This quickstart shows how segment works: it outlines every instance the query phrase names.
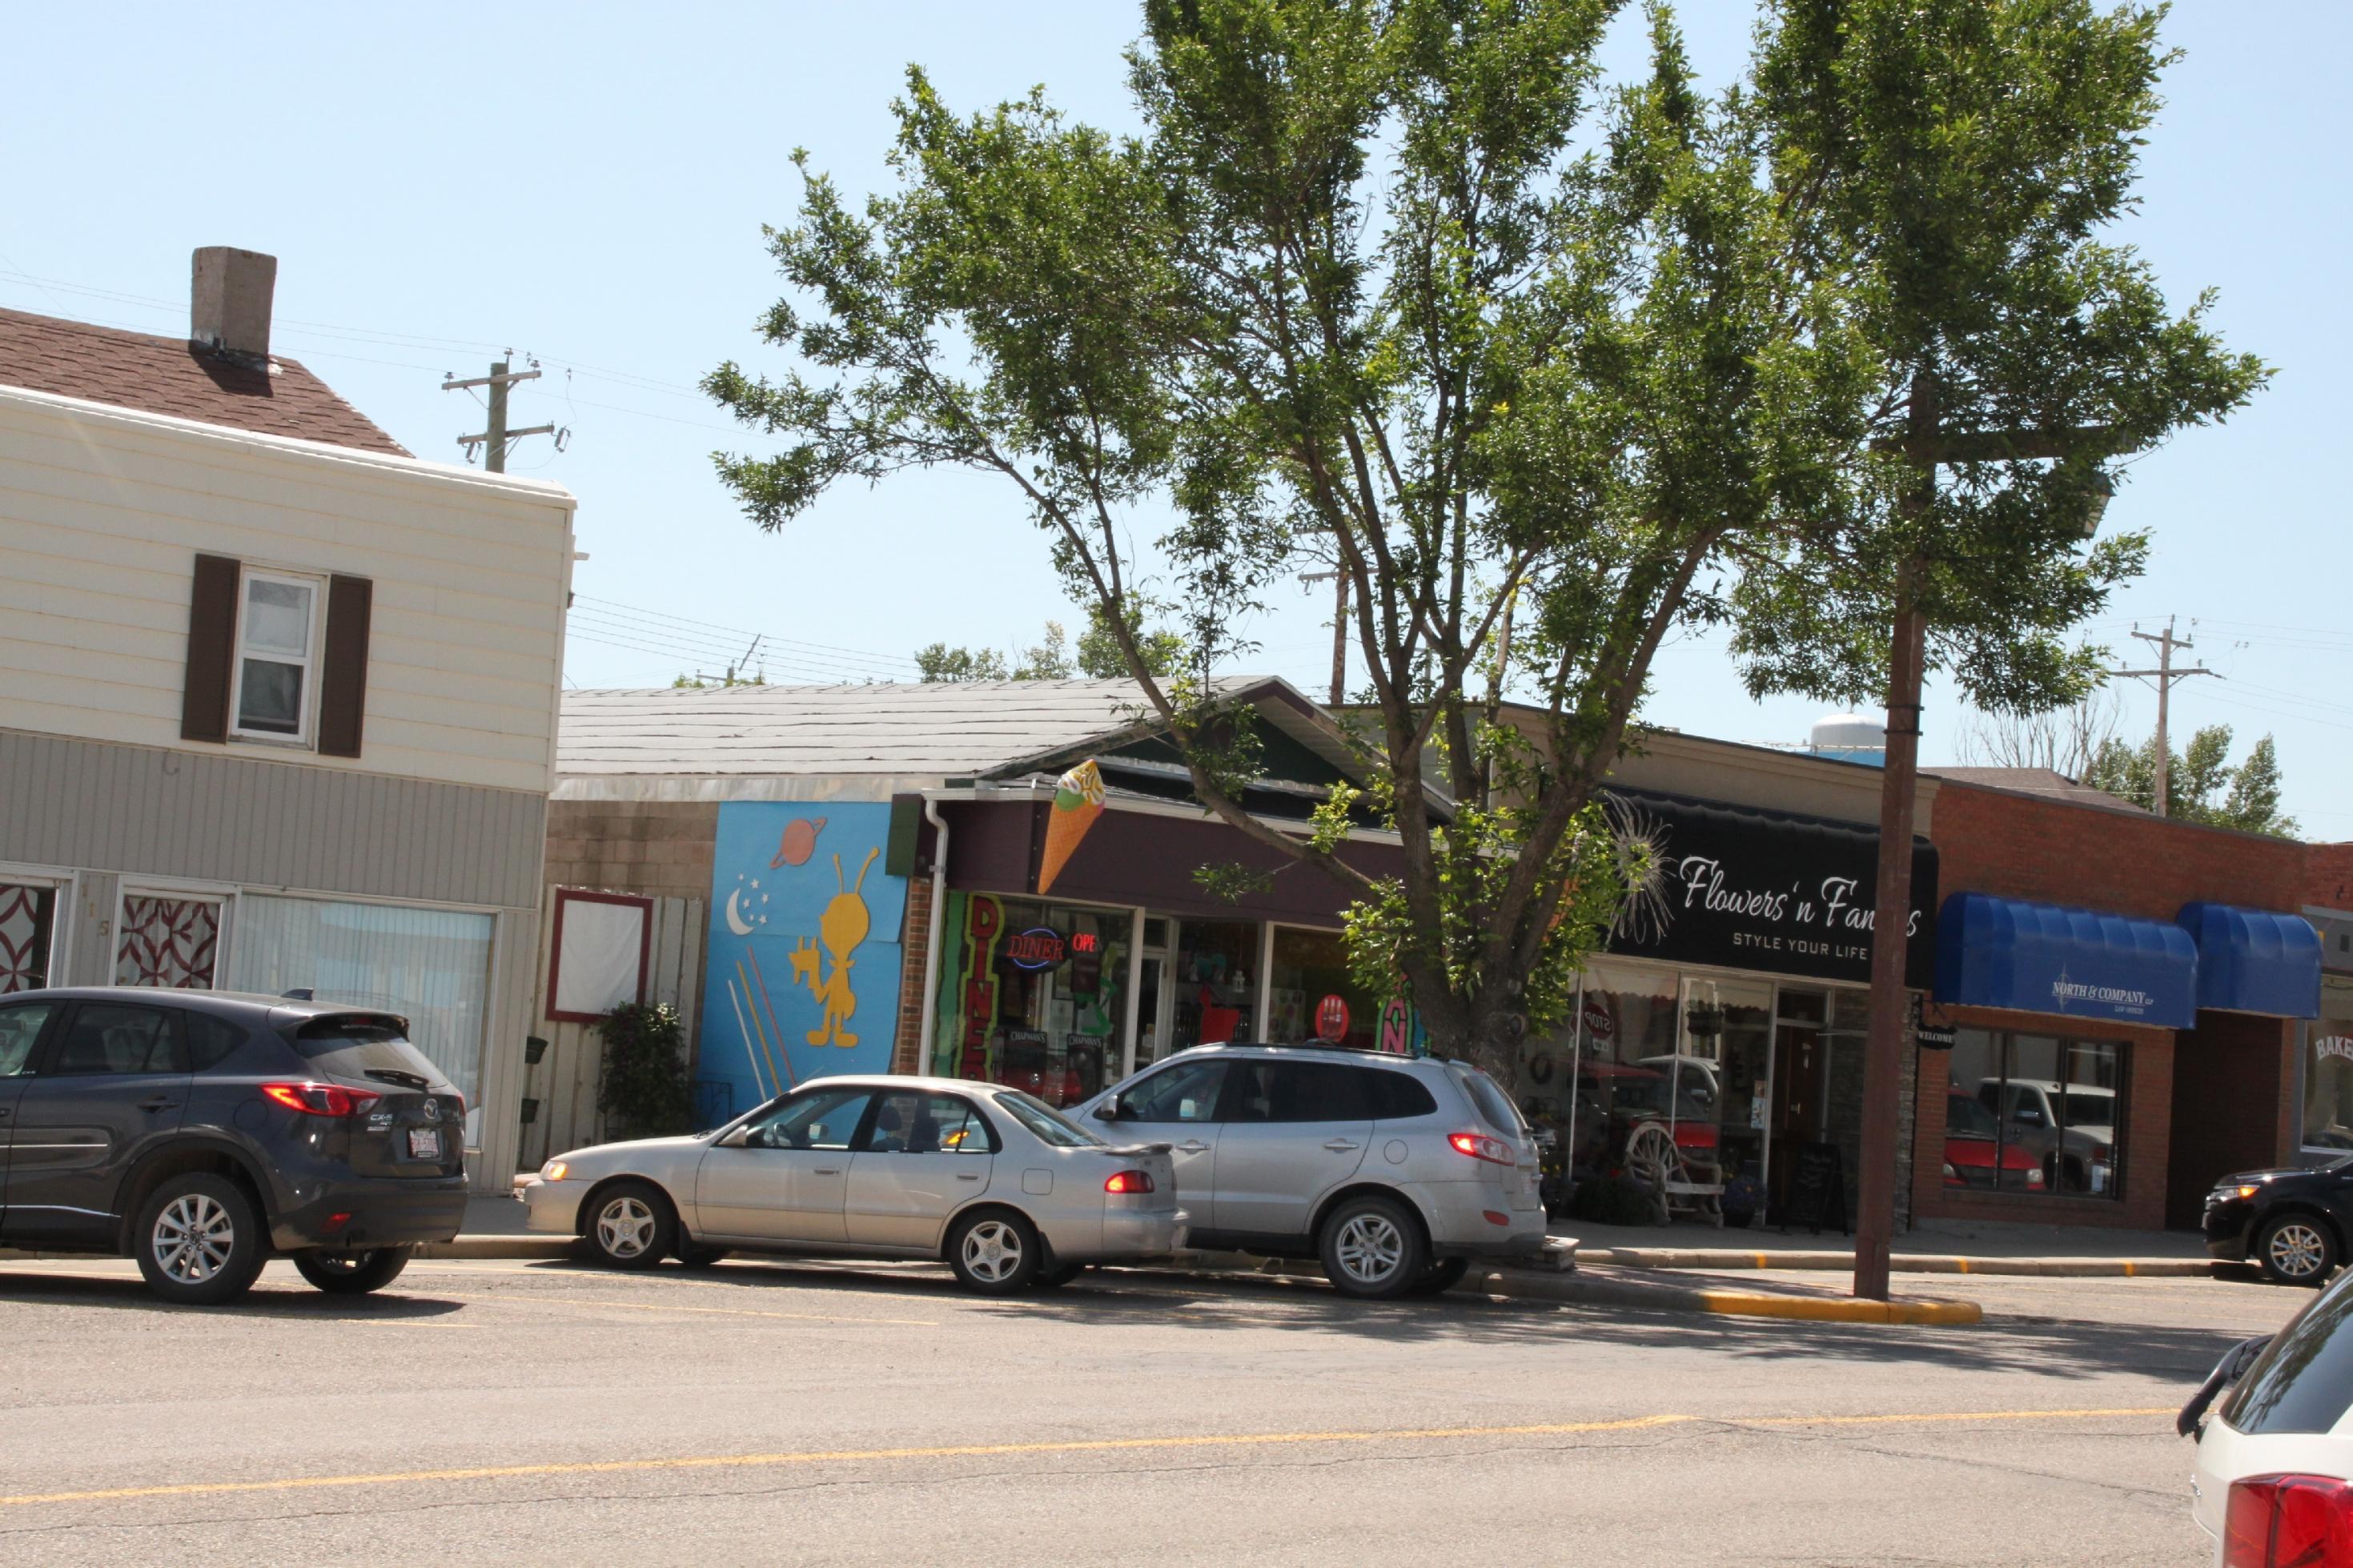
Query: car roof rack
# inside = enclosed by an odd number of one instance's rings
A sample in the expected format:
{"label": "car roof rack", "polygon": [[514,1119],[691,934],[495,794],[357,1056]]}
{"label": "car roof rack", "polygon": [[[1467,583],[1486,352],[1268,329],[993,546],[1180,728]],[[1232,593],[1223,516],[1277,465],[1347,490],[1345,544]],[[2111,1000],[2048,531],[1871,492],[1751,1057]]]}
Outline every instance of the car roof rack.
{"label": "car roof rack", "polygon": [[1365,1054],[1385,1054],[1373,1045],[1319,1039],[1292,1042],[1268,1041],[1229,1041],[1201,1048],[1237,1049],[1322,1049]]}

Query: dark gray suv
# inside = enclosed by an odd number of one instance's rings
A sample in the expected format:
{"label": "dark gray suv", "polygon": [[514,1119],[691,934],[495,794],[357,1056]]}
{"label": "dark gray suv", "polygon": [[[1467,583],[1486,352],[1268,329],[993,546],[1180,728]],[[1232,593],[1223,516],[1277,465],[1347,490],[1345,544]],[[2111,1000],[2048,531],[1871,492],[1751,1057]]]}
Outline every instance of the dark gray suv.
{"label": "dark gray suv", "polygon": [[343,1294],[375,1290],[398,1276],[418,1243],[453,1238],[464,1219],[463,1098],[407,1039],[406,1020],[386,1013],[280,997],[123,988],[34,990],[0,1000],[0,1247],[134,1257],[151,1289],[175,1303],[220,1303],[247,1290],[273,1250],[286,1253],[312,1285]]}

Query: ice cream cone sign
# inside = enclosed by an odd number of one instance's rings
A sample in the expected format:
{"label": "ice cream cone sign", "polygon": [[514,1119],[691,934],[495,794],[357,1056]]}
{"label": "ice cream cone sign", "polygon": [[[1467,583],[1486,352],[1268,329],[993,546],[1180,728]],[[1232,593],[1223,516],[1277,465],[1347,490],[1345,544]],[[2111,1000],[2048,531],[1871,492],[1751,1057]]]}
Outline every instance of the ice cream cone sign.
{"label": "ice cream cone sign", "polygon": [[1040,896],[1047,892],[1080,843],[1105,808],[1103,782],[1097,763],[1090,758],[1060,776],[1049,817],[1046,840],[1036,889]]}

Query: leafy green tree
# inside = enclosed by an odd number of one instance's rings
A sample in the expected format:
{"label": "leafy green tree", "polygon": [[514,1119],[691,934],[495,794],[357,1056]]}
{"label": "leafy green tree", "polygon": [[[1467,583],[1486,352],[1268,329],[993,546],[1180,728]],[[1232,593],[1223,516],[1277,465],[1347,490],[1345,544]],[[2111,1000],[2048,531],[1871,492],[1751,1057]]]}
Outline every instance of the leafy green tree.
{"label": "leafy green tree", "polygon": [[[2071,695],[2082,674],[2051,639],[2139,561],[2129,543],[2078,557],[2085,481],[1992,464],[2004,501],[1978,480],[1924,508],[1899,457],[1873,447],[1919,384],[1967,417],[1987,376],[2001,417],[2104,418],[2135,439],[2200,400],[2144,363],[2217,359],[2198,324],[2167,319],[2133,265],[2110,262],[2073,325],[2019,341],[2010,316],[2037,297],[1984,268],[1993,237],[1940,235],[1921,213],[1934,203],[1991,207],[2011,237],[2004,267],[2063,270],[2082,247],[2037,248],[2034,213],[2058,205],[2048,237],[2115,210],[2108,184],[2079,201],[2071,182],[2112,166],[2142,121],[2105,97],[2141,34],[2094,47],[2082,105],[2041,85],[2108,23],[2063,0],[1786,5],[1765,31],[1758,92],[1699,93],[1667,7],[1651,7],[1647,75],[1604,90],[1592,60],[1611,0],[1147,0],[1130,71],[1144,131],[1125,139],[1063,120],[1039,94],[963,119],[916,69],[898,106],[897,189],[855,206],[807,166],[799,218],[769,239],[791,294],[770,310],[762,336],[799,362],[773,381],[723,363],[705,388],[780,450],[719,455],[719,471],[760,527],[780,529],[832,485],[942,463],[997,476],[1176,742],[1199,800],[1240,832],[1351,889],[1354,958],[1386,990],[1401,972],[1438,1048],[1506,1067],[1520,1033],[1556,1016],[1642,854],[1611,837],[1597,792],[1629,743],[1657,647],[1682,628],[1732,622],[1758,683],[1853,689],[1880,670],[1891,574],[1936,543],[1965,565],[1928,577],[1977,689],[2024,707]],[[1269,588],[1319,557],[1345,571],[1368,691],[1369,789],[1336,791],[1303,840],[1244,811],[1254,737],[1203,676],[1250,651],[1242,631]],[[1923,63],[1888,16],[1915,9],[1941,27],[1967,8],[2000,11],[2017,58],[1977,50],[1950,116],[1896,79]],[[1337,854],[1348,826],[1366,819],[1397,830],[1402,874],[1374,879]],[[1143,633],[1143,571],[1163,572],[1182,655],[1159,674]],[[1495,632],[1511,605],[1510,687],[1533,698],[1532,721],[1493,722]],[[1935,281],[2010,290],[1964,323],[1926,296]],[[1977,108],[2032,89],[2034,125],[1982,134]],[[1905,158],[1968,142],[1905,200]],[[1136,558],[1129,521],[1165,510],[1176,520]],[[1908,253],[1965,237],[1968,268]],[[2048,17],[2052,37],[2015,37],[2028,12]],[[1841,152],[1848,126],[1876,139]]]}
{"label": "leafy green tree", "polygon": [[[2282,780],[2272,736],[2263,736],[2235,769],[2228,763],[2233,733],[2228,725],[2198,728],[2184,752],[2169,753],[2167,773],[2167,815],[2184,820],[2282,837],[2295,837],[2299,825],[2279,810]],[[2101,747],[2082,782],[2153,811],[2156,805],[2157,742],[2154,735],[2137,747],[2112,738]]]}
{"label": "leafy green tree", "polygon": [[1001,680],[1010,678],[1004,657],[991,649],[974,650],[936,642],[916,650],[914,657],[922,683]]}
{"label": "leafy green tree", "polygon": [[[1127,652],[1107,622],[1101,605],[1089,605],[1089,625],[1077,642],[1075,658],[1079,671],[1091,679],[1132,679]],[[1188,652],[1185,637],[1166,627],[1145,627],[1142,612],[1140,608],[1131,617],[1129,642],[1150,677],[1164,679],[1179,674]]]}

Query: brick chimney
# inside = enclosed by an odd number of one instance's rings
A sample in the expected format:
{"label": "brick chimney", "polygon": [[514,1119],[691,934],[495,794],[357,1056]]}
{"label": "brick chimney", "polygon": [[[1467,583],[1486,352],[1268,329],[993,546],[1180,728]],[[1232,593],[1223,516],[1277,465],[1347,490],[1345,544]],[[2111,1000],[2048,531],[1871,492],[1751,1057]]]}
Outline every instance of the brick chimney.
{"label": "brick chimney", "polygon": [[193,252],[192,313],[191,342],[260,365],[268,363],[277,258],[271,256],[228,247],[205,247]]}

